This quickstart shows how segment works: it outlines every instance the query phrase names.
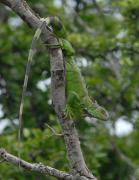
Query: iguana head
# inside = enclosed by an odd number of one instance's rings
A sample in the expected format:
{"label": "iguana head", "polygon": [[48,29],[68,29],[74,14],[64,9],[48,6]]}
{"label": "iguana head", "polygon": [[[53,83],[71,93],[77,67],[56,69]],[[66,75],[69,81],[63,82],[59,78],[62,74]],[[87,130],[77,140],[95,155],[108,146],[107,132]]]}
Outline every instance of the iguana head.
{"label": "iguana head", "polygon": [[102,120],[108,120],[109,118],[109,114],[106,110],[106,109],[100,106],[99,106],[97,110],[96,111],[98,115],[98,118]]}
{"label": "iguana head", "polygon": [[109,114],[104,107],[100,106],[96,101],[94,102],[88,100],[88,104],[86,104],[87,106],[85,109],[88,114],[93,117],[98,119],[103,120],[105,121],[109,119]]}

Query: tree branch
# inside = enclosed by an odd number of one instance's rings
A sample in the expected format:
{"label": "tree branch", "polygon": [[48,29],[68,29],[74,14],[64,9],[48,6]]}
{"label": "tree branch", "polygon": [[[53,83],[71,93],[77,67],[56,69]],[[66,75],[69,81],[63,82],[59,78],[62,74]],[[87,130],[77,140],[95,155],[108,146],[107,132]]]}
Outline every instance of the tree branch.
{"label": "tree branch", "polygon": [[[49,49],[50,54],[51,72],[51,82],[52,100],[54,109],[59,119],[59,121],[61,125],[66,146],[67,150],[68,157],[70,164],[70,165],[74,179],[87,180],[87,179],[92,180],[96,180],[96,178],[91,174],[86,165],[84,159],[81,149],[77,131],[74,124],[74,121],[65,118],[64,115],[65,101],[66,103],[65,94],[65,63],[64,61],[62,52],[60,48],[51,48],[53,49]],[[39,19],[30,8],[24,0],[0,0],[2,3],[10,7],[17,14],[31,27],[35,29],[39,26],[41,22]],[[57,39],[53,37],[52,33],[46,28],[44,28],[41,37],[44,44],[58,44]]]}
{"label": "tree branch", "polygon": [[36,15],[35,14],[31,9],[26,2],[27,1],[21,0],[0,0],[0,2],[9,7],[17,14],[31,27],[35,28],[36,29],[39,25],[41,23],[38,16]]}
{"label": "tree branch", "polygon": [[4,159],[3,160],[11,163],[12,164],[19,166],[20,163],[20,167],[21,167],[27,170],[42,173],[40,174],[50,175],[61,179],[68,180],[72,180],[73,178],[73,176],[69,174],[62,171],[60,171],[56,169],[49,166],[46,166],[40,163],[38,165],[37,163],[33,164],[23,160],[11,154],[7,153],[4,149],[0,149],[0,157]]}

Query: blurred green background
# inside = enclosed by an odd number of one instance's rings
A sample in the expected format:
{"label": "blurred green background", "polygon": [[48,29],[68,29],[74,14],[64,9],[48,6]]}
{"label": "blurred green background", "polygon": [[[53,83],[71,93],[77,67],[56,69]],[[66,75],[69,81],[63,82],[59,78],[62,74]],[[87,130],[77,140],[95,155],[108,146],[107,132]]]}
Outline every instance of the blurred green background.
{"label": "blurred green background", "polygon": [[[87,165],[94,175],[100,180],[134,180],[139,179],[139,111],[139,45],[139,0],[69,0],[39,0],[27,0],[34,11],[42,17],[46,17],[52,15],[59,16],[66,27],[68,34],[68,39],[72,44],[76,51],[76,62],[80,67],[85,78],[90,96],[96,100],[108,110],[110,114],[110,120],[107,122],[86,118],[75,122],[78,130],[82,148]],[[24,121],[24,136],[21,155],[25,160],[32,162],[40,162],[67,172],[69,169],[65,147],[63,139],[52,134],[46,123],[52,127],[59,133],[61,133],[61,129],[51,104],[50,87],[50,72],[49,57],[41,41],[38,46],[38,50],[32,66],[26,98],[23,117]],[[34,32],[13,12],[7,7],[0,5],[0,147],[4,148],[9,152],[17,155],[18,151],[17,137],[18,121],[17,121],[23,82],[28,53]],[[39,174],[27,172],[5,162],[0,164],[0,180],[24,180],[29,179],[31,180],[56,179],[51,177],[47,177]]]}

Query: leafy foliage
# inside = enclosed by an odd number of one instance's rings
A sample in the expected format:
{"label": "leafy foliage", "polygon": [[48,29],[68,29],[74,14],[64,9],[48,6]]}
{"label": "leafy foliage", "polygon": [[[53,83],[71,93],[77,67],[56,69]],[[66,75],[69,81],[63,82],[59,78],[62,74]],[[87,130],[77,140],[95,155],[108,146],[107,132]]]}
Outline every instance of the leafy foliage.
{"label": "leafy foliage", "polygon": [[[139,178],[139,170],[138,166],[139,162],[138,146],[139,130],[138,122],[139,118],[139,113],[137,112],[139,108],[139,73],[138,69],[139,65],[139,44],[138,40],[139,32],[139,0],[98,1],[84,0],[74,0],[70,1],[62,0],[42,0],[38,1],[34,0],[30,0],[29,3],[36,13],[39,13],[41,17],[46,17],[49,15],[59,16],[66,27],[68,34],[68,39],[73,45],[76,51],[77,63],[80,67],[87,83],[90,96],[109,111],[111,117],[109,122],[102,122],[91,119],[87,120],[81,119],[75,122],[79,132],[82,147],[87,164],[92,171],[99,179],[110,180],[116,179],[121,180],[129,180],[133,178]],[[65,146],[62,138],[54,136],[50,130],[44,125],[47,123],[60,132],[61,130],[50,102],[50,86],[46,83],[43,89],[37,85],[41,82],[45,82],[50,76],[49,56],[41,43],[38,46],[38,52],[33,63],[29,81],[27,96],[25,102],[24,117],[24,130],[25,134],[21,156],[26,160],[33,162],[41,162],[59,169],[68,171],[68,164],[65,152]],[[17,154],[18,149],[17,142],[17,120],[23,81],[26,63],[32,37],[34,32],[30,29],[20,20],[18,16],[4,6],[0,6],[0,76],[0,103],[2,106],[3,115],[1,117],[1,122],[6,121],[7,117],[11,123],[1,132],[0,139],[0,145],[12,153]],[[22,171],[17,168],[3,162],[0,166],[0,179],[37,179],[38,176],[41,180],[47,178],[36,174]],[[132,124],[134,128],[130,134],[121,137],[115,134],[115,125],[119,118],[123,118]]]}

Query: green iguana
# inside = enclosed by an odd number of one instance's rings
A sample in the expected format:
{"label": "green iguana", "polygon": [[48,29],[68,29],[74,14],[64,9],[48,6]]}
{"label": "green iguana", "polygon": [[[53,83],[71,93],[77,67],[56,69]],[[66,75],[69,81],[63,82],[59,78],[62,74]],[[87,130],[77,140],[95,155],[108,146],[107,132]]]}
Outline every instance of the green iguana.
{"label": "green iguana", "polygon": [[45,26],[49,27],[52,31],[54,35],[57,39],[59,43],[56,45],[48,45],[50,48],[61,47],[62,50],[64,55],[64,58],[66,62],[66,75],[67,83],[66,81],[67,96],[67,100],[65,110],[65,115],[70,118],[73,118],[77,116],[77,109],[80,109],[80,113],[84,112],[91,116],[92,117],[103,120],[108,120],[109,116],[106,110],[95,102],[92,102],[91,98],[89,97],[88,92],[84,79],[81,74],[79,67],[76,65],[74,57],[75,53],[75,52],[71,44],[65,39],[66,37],[66,32],[64,27],[58,17],[49,17],[45,19],[41,19],[42,21],[41,25],[40,26],[36,31],[32,41],[31,47],[29,53],[24,82],[23,87],[22,95],[19,113],[19,141],[21,137],[22,116],[24,103],[24,98],[27,86],[29,74],[33,57],[36,51],[36,47],[37,41],[40,37],[42,30]]}

